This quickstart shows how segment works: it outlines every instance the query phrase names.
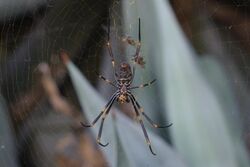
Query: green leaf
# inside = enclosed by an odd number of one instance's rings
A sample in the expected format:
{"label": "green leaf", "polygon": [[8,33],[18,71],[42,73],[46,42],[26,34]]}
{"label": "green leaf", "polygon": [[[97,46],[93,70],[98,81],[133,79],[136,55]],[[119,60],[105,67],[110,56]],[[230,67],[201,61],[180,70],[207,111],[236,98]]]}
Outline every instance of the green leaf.
{"label": "green leaf", "polygon": [[223,113],[224,115],[227,119],[227,124],[230,129],[231,135],[231,137],[234,142],[235,154],[237,157],[240,165],[238,166],[245,166],[248,164],[246,160],[247,158],[247,153],[242,142],[241,137],[242,132],[240,129],[241,125],[240,127],[239,109],[236,105],[236,102],[232,91],[225,72],[224,71],[216,61],[210,57],[206,56],[202,56],[200,60],[199,59],[200,67],[200,68],[206,78],[208,83],[212,89],[212,90],[216,95],[218,99],[218,100],[223,108]]}
{"label": "green leaf", "polygon": [[[68,62],[70,63],[67,63],[67,68],[73,84],[74,88],[76,92],[82,109],[83,109],[84,113],[90,122],[96,118],[96,117],[101,111],[104,107],[105,106],[105,102],[102,98],[90,84],[77,68],[72,62]],[[101,148],[104,152],[107,160],[112,167],[116,166],[117,162],[117,156],[116,139],[115,135],[113,122],[108,119],[109,117],[105,120],[102,136],[102,140],[104,144],[105,143],[109,142],[110,143],[108,147],[102,148]],[[98,124],[93,128],[90,129],[93,130],[95,136],[97,136],[98,132]]]}
{"label": "green leaf", "polygon": [[[159,100],[165,109],[162,111],[174,125],[170,129],[173,143],[185,160],[187,160],[190,166],[198,167],[223,166],[231,167],[242,166],[249,166],[246,151],[240,137],[233,137],[226,117],[224,111],[226,103],[219,100],[223,95],[218,96],[215,92],[214,87],[210,85],[200,69],[197,56],[195,52],[183,34],[179,26],[168,1],[160,0],[155,1],[149,0],[137,0],[130,4],[128,1],[123,1],[123,14],[125,18],[124,24],[127,26],[126,32],[133,32],[137,32],[136,23],[137,18],[141,16],[142,26],[142,51],[147,63],[151,63],[150,67],[146,64],[146,68],[152,68],[158,82],[159,89],[161,92]],[[228,92],[230,88],[221,92],[231,96]],[[231,125],[236,122],[230,122]],[[237,107],[232,108],[237,110]],[[238,154],[240,151],[240,157]]]}
{"label": "green leaf", "polygon": [[138,167],[139,166],[153,166],[160,167],[164,166],[175,167],[182,167],[186,166],[180,158],[178,154],[171,148],[160,138],[155,135],[149,131],[148,132],[149,136],[151,139],[152,145],[157,155],[155,156],[152,155],[144,141],[144,136],[143,136],[141,128],[133,123],[127,118],[119,113],[117,113],[116,122],[117,130],[119,138],[123,146],[124,151],[130,162],[130,166]]}
{"label": "green leaf", "polygon": [[[216,95],[218,99],[222,105],[225,114],[231,122],[232,121],[237,122],[236,127],[238,123],[239,125],[239,114],[234,97],[233,98],[233,93],[231,90],[230,83],[229,85],[229,80],[226,76],[226,74],[219,64],[213,59],[207,55],[203,55],[199,60],[200,69],[203,74],[202,75],[204,76],[212,90]],[[232,125],[231,128],[235,127],[235,125]]]}
{"label": "green leaf", "polygon": [[[112,114],[114,119],[107,119],[105,123],[102,141],[111,143],[107,148],[102,148],[110,166],[128,166],[132,167],[143,166],[157,166],[155,167],[167,166],[167,165],[175,167],[185,167],[182,161],[176,153],[165,143],[161,139],[155,135],[149,132],[149,135],[151,139],[156,152],[158,156],[153,156],[150,152],[143,136],[142,131],[138,126],[131,122],[131,120],[127,118],[119,111],[113,107],[112,111],[109,116],[110,118]],[[105,104],[104,100],[102,98],[96,91],[87,81],[85,78],[75,66],[72,62],[68,62],[66,65],[73,83],[74,88],[78,96],[81,105],[88,120],[93,120],[98,114]],[[91,128],[96,136],[97,134],[97,130],[99,129],[95,128]]]}

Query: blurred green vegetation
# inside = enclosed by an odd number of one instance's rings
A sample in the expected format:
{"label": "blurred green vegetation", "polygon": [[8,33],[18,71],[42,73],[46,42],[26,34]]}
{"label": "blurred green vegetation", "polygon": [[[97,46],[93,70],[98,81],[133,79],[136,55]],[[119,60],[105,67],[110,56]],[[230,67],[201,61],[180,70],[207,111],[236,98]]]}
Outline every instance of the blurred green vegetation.
{"label": "blurred green vegetation", "polygon": [[[149,0],[116,0],[104,1],[78,0],[74,1],[64,0],[41,1],[24,3],[21,8],[14,0],[8,2],[4,0],[0,5],[0,28],[1,32],[0,47],[0,64],[1,102],[0,166],[6,167],[25,166],[33,167],[52,166],[108,166],[117,167],[159,166],[182,167],[186,166],[207,167],[215,166],[222,167],[249,167],[250,115],[249,71],[250,62],[248,57],[250,53],[248,36],[249,26],[249,4],[244,1],[235,1],[225,0],[221,1],[189,0],[185,1]],[[110,143],[108,147],[102,148],[96,145],[96,141],[99,125],[89,129],[81,127],[80,121],[91,122],[103,108],[114,90],[105,83],[98,80],[95,71],[105,75],[109,79],[114,80],[110,59],[105,46],[107,26],[107,21],[109,10],[111,14],[111,42],[117,63],[125,60],[137,68],[133,84],[138,85],[156,78],[157,82],[149,87],[138,89],[133,92],[146,113],[156,122],[160,124],[174,123],[172,127],[160,130],[152,128],[144,121],[151,140],[153,149],[157,155],[153,156],[150,152],[143,136],[142,130],[136,121],[132,105],[114,105],[105,122],[101,141]],[[135,52],[135,46],[122,42],[122,37],[129,36],[136,41],[138,37],[138,20],[139,16],[141,20],[142,44],[141,55],[146,63],[144,68],[133,62],[132,57]],[[62,62],[59,57],[62,50],[69,55],[70,60]],[[39,64],[43,62],[48,64]]]}

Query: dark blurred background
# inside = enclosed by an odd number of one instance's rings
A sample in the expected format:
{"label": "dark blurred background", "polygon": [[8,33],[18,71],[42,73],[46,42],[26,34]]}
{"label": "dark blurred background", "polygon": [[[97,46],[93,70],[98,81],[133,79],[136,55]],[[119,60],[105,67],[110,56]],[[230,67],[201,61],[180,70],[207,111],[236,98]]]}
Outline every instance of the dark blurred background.
{"label": "dark blurred background", "polygon": [[[70,167],[87,166],[92,167],[107,166],[106,161],[88,131],[82,130],[79,123],[84,117],[80,112],[80,108],[70,80],[65,68],[60,59],[59,54],[62,49],[68,52],[72,61],[80,68],[91,83],[96,86],[98,82],[95,71],[104,67],[100,65],[106,32],[105,28],[109,10],[116,3],[111,0],[106,1],[100,0],[38,0],[34,1],[6,0],[0,0],[0,44],[0,72],[1,94],[4,99],[5,115],[1,118],[6,118],[8,122],[0,122],[4,134],[9,134],[7,138],[13,145],[11,151],[3,152],[4,147],[1,143],[1,152],[12,157],[10,161],[6,159],[0,159],[1,166],[7,167],[18,166],[22,167],[47,166]],[[229,79],[239,110],[240,119],[242,123],[242,137],[249,151],[250,145],[250,67],[250,1],[244,0],[170,0],[171,4],[183,31],[194,47],[196,52],[201,56],[206,55],[211,55],[222,65]],[[121,17],[121,13],[118,8],[117,15]],[[45,61],[49,64],[39,64]],[[2,137],[0,141],[6,140]]]}

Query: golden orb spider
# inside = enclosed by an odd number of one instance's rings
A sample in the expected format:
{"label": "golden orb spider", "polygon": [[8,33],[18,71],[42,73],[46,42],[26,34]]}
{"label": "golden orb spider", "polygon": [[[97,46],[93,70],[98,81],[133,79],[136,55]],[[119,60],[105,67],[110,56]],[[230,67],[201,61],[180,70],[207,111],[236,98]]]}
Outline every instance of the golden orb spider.
{"label": "golden orb spider", "polygon": [[[155,79],[148,83],[139,85],[140,86],[131,86],[134,77],[135,71],[135,67],[133,67],[133,72],[131,69],[130,65],[127,63],[120,63],[119,68],[119,73],[115,72],[115,62],[110,41],[110,19],[108,22],[108,39],[106,44],[108,49],[109,55],[110,55],[114,73],[115,82],[113,82],[107,79],[103,76],[98,74],[99,78],[100,78],[117,89],[117,90],[111,97],[105,107],[100,113],[93,121],[90,125],[85,124],[81,122],[82,126],[87,127],[91,127],[95,125],[98,120],[102,117],[101,123],[97,139],[97,143],[105,148],[109,143],[103,145],[100,141],[101,138],[104,121],[110,110],[115,100],[122,104],[131,102],[135,111],[137,117],[142,128],[145,138],[150,150],[153,155],[157,155],[153,152],[150,140],[141,117],[141,114],[145,117],[148,122],[155,128],[165,128],[169,127],[173,124],[171,123],[168,125],[164,126],[160,126],[154,123],[149,117],[143,110],[143,109],[137,101],[131,91],[132,90],[138,88],[142,88],[148,86],[152,84],[157,80]],[[136,48],[136,52],[135,57],[138,57],[140,53],[141,43],[140,21],[140,17],[139,19],[139,32],[138,34],[139,42]]]}

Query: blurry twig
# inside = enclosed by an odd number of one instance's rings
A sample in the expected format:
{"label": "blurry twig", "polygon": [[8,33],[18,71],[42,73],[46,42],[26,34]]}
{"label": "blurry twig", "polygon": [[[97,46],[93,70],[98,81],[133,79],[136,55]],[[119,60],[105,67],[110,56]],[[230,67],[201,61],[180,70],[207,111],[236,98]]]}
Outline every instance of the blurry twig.
{"label": "blurry twig", "polygon": [[43,89],[48,97],[51,104],[55,110],[69,116],[73,116],[74,114],[73,110],[74,111],[73,107],[66,102],[66,101],[60,94],[56,84],[52,77],[50,69],[47,63],[42,63],[40,64],[39,64],[38,68],[42,75],[41,77],[41,81]]}
{"label": "blurry twig", "polygon": [[[10,109],[14,120],[16,124],[25,120],[37,105],[45,96],[46,91],[43,91],[44,86],[43,86],[39,81],[34,84],[29,91],[27,91],[17,99],[15,103],[10,104]],[[53,65],[49,73],[52,75],[55,80],[54,82],[58,82],[58,84],[61,84],[62,80],[64,80],[66,72],[66,69],[61,65]],[[43,82],[45,82],[43,72],[41,71]],[[53,59],[53,56],[57,56],[58,55],[53,55],[52,57]],[[44,72],[46,71],[44,68]]]}

